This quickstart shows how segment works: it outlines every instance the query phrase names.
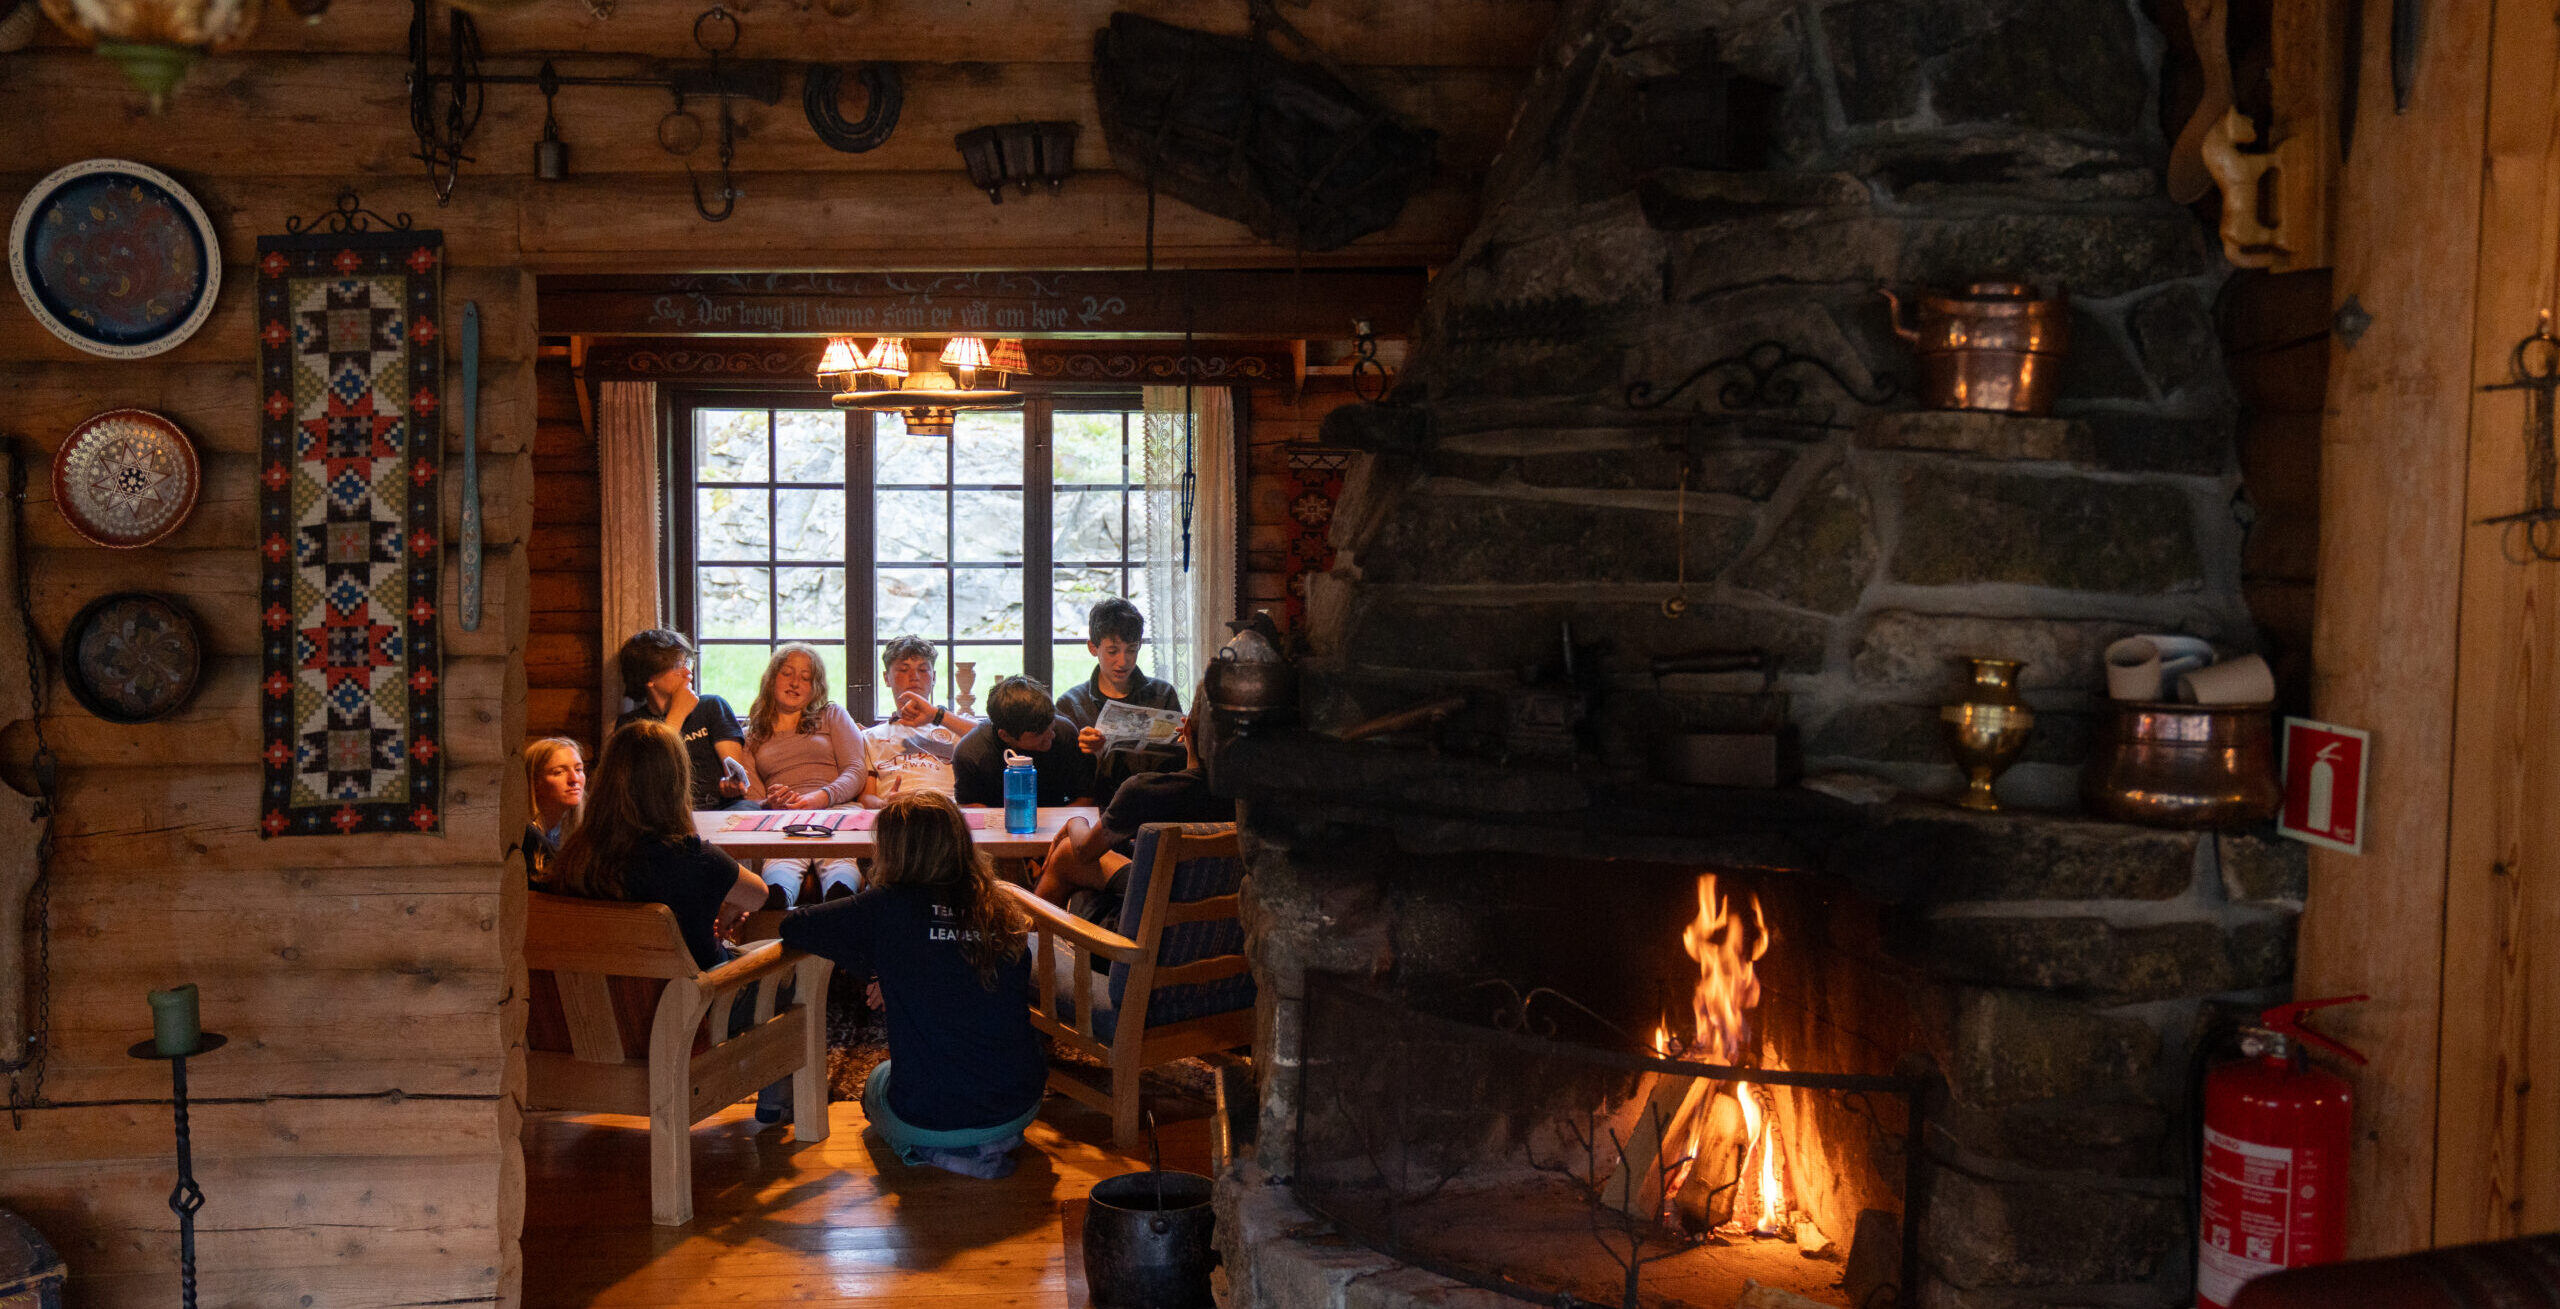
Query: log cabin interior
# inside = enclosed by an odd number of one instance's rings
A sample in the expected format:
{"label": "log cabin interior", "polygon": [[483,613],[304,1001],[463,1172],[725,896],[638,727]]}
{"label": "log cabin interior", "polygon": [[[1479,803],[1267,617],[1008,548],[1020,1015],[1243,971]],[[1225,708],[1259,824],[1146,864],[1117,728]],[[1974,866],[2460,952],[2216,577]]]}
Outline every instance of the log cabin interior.
{"label": "log cabin interior", "polygon": [[[15,292],[0,304],[8,600],[0,674],[0,1306],[1292,1306],[2443,1306],[2560,1304],[2560,517],[2553,432],[2560,300],[2560,24],[2516,0],[0,0],[0,179]],[[606,795],[681,748],[650,630],[766,744],[775,668],[814,664],[854,733],[842,791],[720,781],[699,741],[691,852],[729,889],[834,856],[857,893],[772,915],[701,903],[605,876]],[[991,928],[848,946],[963,902],[905,872],[973,734],[1060,760],[1075,787],[964,816]],[[1139,663],[1190,708],[1191,769],[1123,705],[1091,622],[1114,596],[1145,613]],[[1040,1052],[1028,1115],[991,1128],[912,1096],[993,1046]],[[529,880],[561,799],[532,744],[558,737],[589,766],[586,810]]]}

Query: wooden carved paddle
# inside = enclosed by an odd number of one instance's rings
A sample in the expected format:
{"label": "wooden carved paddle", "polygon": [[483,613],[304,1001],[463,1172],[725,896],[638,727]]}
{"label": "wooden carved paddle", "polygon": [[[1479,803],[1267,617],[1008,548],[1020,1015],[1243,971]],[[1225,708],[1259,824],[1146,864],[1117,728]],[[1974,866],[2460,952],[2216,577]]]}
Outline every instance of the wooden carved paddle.
{"label": "wooden carved paddle", "polygon": [[[35,825],[39,802],[6,786],[0,786],[0,1067],[10,1067],[30,1056],[30,1021],[26,1011],[30,960],[24,952],[29,895],[42,871]],[[28,636],[14,611],[0,617],[0,726],[32,717],[36,710],[26,673]],[[0,583],[16,587],[23,562],[16,558],[17,516],[22,510],[17,496],[0,495]],[[13,442],[0,440],[0,487],[16,486],[19,454]]]}
{"label": "wooden carved paddle", "polygon": [[2178,204],[2190,204],[2203,197],[2214,185],[2202,156],[2206,134],[2233,108],[2234,98],[2227,48],[2226,0],[2184,0],[2191,39],[2203,71],[2204,83],[2202,97],[2171,149],[2167,167],[2166,192]]}
{"label": "wooden carved paddle", "polygon": [[465,449],[461,501],[461,538],[460,625],[464,631],[478,631],[482,614],[482,523],[478,466],[476,458],[480,324],[477,301],[465,301],[461,350]]}

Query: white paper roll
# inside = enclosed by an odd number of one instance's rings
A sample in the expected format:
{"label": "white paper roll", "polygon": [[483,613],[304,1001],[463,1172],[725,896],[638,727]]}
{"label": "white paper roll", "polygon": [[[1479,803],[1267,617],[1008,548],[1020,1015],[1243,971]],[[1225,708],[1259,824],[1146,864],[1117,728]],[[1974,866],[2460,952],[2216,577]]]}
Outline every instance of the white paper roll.
{"label": "white paper roll", "polygon": [[2186,673],[2178,679],[2181,698],[2200,704],[2261,704],[2274,700],[2276,690],[2270,667],[2258,655],[2246,655]]}

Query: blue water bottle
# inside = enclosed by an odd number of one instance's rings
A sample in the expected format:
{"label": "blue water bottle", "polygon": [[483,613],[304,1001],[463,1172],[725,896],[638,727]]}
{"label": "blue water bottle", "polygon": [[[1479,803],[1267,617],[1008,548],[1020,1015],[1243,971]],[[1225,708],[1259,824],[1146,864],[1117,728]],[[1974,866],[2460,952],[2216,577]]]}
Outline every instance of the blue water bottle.
{"label": "blue water bottle", "polygon": [[1009,834],[1025,835],[1035,832],[1038,822],[1037,771],[1029,757],[1008,750],[1005,754],[1004,789],[1005,828]]}

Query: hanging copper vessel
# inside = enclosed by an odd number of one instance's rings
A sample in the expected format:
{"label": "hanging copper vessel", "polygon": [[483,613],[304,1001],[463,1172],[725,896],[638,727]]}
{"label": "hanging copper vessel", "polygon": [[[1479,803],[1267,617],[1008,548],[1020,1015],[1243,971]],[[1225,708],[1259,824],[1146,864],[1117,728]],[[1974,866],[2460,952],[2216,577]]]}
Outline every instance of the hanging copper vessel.
{"label": "hanging copper vessel", "polygon": [[2038,299],[2031,285],[2011,282],[1977,282],[1960,295],[1930,295],[1919,300],[1916,325],[1902,300],[1886,289],[1895,331],[1911,344],[1921,359],[1921,402],[1931,408],[1977,410],[2042,415],[2051,410],[2061,363],[2070,343],[2068,301],[2061,297]]}

